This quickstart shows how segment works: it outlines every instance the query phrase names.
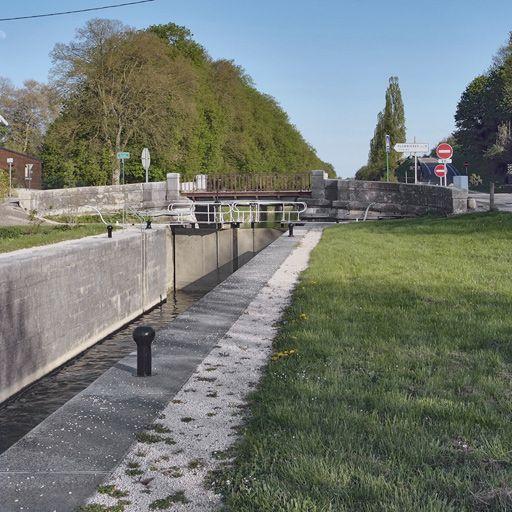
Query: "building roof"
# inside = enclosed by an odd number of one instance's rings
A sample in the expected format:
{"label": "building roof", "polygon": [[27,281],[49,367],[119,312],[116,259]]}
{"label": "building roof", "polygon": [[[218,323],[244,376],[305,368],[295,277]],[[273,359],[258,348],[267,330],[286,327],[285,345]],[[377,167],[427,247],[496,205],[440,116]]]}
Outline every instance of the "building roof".
{"label": "building roof", "polygon": [[42,162],[41,159],[28,154],[12,150],[8,148],[1,146],[0,145],[0,150],[3,151],[9,152],[10,153],[28,158],[35,160],[39,162]]}

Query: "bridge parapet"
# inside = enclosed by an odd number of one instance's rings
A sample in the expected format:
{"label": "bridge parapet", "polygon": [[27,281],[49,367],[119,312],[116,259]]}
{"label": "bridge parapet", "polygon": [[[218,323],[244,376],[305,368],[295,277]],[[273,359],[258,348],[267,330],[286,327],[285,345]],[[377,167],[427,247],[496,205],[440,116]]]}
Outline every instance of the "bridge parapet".
{"label": "bridge parapet", "polygon": [[172,202],[184,202],[191,198],[195,200],[225,200],[248,199],[291,201],[306,201],[311,209],[321,210],[323,218],[344,218],[347,211],[365,210],[371,203],[371,210],[395,214],[417,214],[434,213],[451,214],[465,212],[467,208],[467,192],[453,187],[442,187],[435,185],[374,182],[338,179],[329,179],[324,171],[317,170],[307,173],[276,175],[198,175],[194,181],[182,183],[180,173],[168,173],[166,181],[134,184],[46,190],[17,190],[21,206],[28,210],[35,210],[39,213],[92,213],[86,205],[92,205],[103,211],[118,211],[126,204],[138,209],[164,209]]}
{"label": "bridge parapet", "polygon": [[440,214],[455,214],[467,212],[467,191],[451,187],[442,187],[437,185],[393,183],[338,179],[325,179],[316,181],[313,177],[312,198],[305,200],[310,208],[310,214],[317,214],[321,213],[324,217],[340,219],[346,217],[350,211],[364,211],[369,206],[372,211],[390,214],[404,214],[421,215],[429,213]]}

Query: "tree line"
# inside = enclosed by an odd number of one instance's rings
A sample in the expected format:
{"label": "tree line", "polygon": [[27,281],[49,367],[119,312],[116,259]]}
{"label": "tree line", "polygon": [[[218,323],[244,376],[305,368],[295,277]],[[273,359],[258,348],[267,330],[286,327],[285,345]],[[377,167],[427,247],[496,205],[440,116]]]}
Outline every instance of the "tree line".
{"label": "tree line", "polygon": [[461,167],[466,163],[470,175],[481,177],[486,181],[498,178],[502,181],[507,171],[507,164],[512,163],[512,32],[508,41],[503,47],[499,49],[489,69],[484,73],[474,78],[468,85],[464,91],[457,106],[455,117],[456,129],[451,139],[455,147],[455,164]]}
{"label": "tree line", "polygon": [[152,157],[151,180],[164,180],[166,172],[179,172],[186,178],[199,174],[242,173],[293,173],[322,168],[334,175],[332,165],[322,161],[296,128],[274,98],[258,91],[248,74],[231,60],[213,60],[204,48],[195,41],[187,28],[170,23],[137,30],[113,20],[94,19],[79,29],[73,42],[56,44],[51,56],[53,64],[50,84],[28,81],[19,89],[4,79],[0,80],[0,113],[12,123],[5,146],[39,156],[43,159],[45,186],[50,188],[76,186],[115,184],[120,182],[120,166],[115,153],[126,150],[132,154],[125,167],[127,182],[143,181],[144,176],[139,157],[143,147],[150,148]]}

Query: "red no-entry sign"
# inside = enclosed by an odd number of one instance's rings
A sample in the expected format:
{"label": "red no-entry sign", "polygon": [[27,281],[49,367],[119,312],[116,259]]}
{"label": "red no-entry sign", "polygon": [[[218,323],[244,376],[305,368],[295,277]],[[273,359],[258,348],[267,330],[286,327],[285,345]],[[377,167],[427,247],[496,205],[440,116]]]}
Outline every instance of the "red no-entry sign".
{"label": "red no-entry sign", "polygon": [[446,176],[446,166],[443,164],[439,164],[434,168],[434,172],[436,175],[436,176],[441,178]]}
{"label": "red no-entry sign", "polygon": [[436,153],[439,159],[448,159],[452,158],[453,154],[453,149],[451,145],[446,143],[440,143],[436,150]]}

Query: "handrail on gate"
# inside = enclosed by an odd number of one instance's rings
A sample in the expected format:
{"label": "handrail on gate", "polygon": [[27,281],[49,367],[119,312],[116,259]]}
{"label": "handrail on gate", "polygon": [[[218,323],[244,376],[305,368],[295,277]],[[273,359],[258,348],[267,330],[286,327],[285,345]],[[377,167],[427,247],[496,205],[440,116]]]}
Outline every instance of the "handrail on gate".
{"label": "handrail on gate", "polygon": [[107,226],[109,225],[104,219],[101,212],[96,206],[90,205],[84,205],[84,207],[89,208],[90,208],[96,211],[96,212],[99,216],[103,224]]}
{"label": "handrail on gate", "polygon": [[[266,221],[266,208],[272,206],[280,208],[276,212],[276,222],[288,224],[300,222],[300,216],[307,208],[307,203],[298,201],[264,201],[242,200],[233,202],[221,201],[202,201],[182,203],[169,203],[166,215],[174,218],[174,223],[183,224],[189,223],[214,224],[235,224],[258,223]],[[261,207],[265,208],[264,213]]]}
{"label": "handrail on gate", "polygon": [[[284,223],[298,222],[300,219],[300,214],[306,210],[307,206],[305,202],[289,201],[236,201],[232,203],[232,209],[235,222],[265,222],[261,215],[262,214],[261,207],[276,206],[280,207],[280,211],[275,213],[280,215],[281,219],[275,219],[279,222]],[[241,211],[240,207],[244,207]]]}

